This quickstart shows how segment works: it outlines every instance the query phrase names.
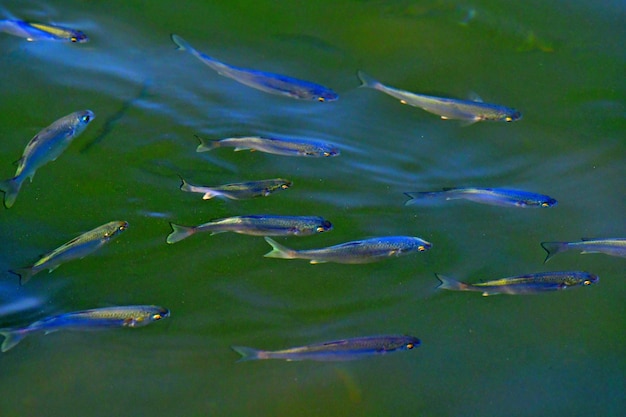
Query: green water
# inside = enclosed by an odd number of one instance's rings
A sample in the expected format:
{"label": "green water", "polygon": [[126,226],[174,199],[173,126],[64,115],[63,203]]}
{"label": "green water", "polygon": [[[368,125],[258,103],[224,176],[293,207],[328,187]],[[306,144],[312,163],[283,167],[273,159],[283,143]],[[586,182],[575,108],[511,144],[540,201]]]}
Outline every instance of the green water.
{"label": "green water", "polygon": [[[0,33],[0,177],[9,179],[26,144],[39,130],[68,113],[88,107],[97,118],[58,160],[39,169],[32,183],[25,183],[13,208],[0,212],[0,327],[24,325],[51,314],[112,305],[157,304],[170,308],[172,317],[144,328],[31,335],[0,358],[0,416],[207,416],[619,416],[626,410],[625,259],[567,252],[545,264],[540,241],[626,236],[626,154],[625,7],[622,1],[345,1],[291,2],[245,1],[215,2],[127,1],[97,2],[63,1],[3,1],[2,8],[16,17],[80,28],[92,38],[88,44],[37,43]],[[192,225],[227,216],[263,213],[323,216],[334,223],[334,231],[316,236],[278,239],[292,248],[315,248],[373,236],[414,234],[434,243],[431,251],[367,265],[320,264],[263,258],[270,248],[262,238],[235,234],[198,235],[171,246],[165,243],[170,221]],[[412,334],[423,340],[413,351],[343,363],[263,361],[239,363],[231,344],[276,349],[338,339],[379,334]],[[397,102],[377,91],[358,89],[358,68],[392,86],[416,92],[463,98],[477,92],[484,100],[521,109],[524,119],[511,124],[481,123],[466,127]],[[303,102],[262,93],[220,76],[187,53],[176,51],[169,34],[178,33],[203,52],[233,65],[287,74],[329,86],[341,95],[332,103]],[[496,296],[438,291],[434,271],[472,282],[534,272],[569,269],[590,271],[601,277],[597,286],[534,296]],[[405,207],[405,191],[433,190],[451,186],[509,187],[548,194],[560,202],[550,209],[516,209],[457,202]],[[336,144],[343,154],[333,159],[292,158],[224,149],[197,154],[194,133],[213,139],[242,135],[274,135],[322,140]],[[24,266],[78,234],[112,220],[128,220],[130,228],[116,240],[92,256],[37,275],[22,288],[8,269]],[[266,198],[243,201],[202,200],[200,195],[179,191],[179,174],[192,183],[208,185],[280,177],[294,181],[294,187]]]}

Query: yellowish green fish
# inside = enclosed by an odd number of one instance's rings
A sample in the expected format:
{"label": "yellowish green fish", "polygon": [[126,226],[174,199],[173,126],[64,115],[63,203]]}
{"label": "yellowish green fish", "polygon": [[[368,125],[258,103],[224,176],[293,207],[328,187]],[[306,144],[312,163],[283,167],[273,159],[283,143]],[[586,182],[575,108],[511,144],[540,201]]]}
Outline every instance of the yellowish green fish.
{"label": "yellowish green fish", "polygon": [[547,254],[544,263],[557,254],[565,251],[572,250],[580,251],[581,254],[594,253],[602,253],[613,256],[626,257],[626,238],[591,239],[587,238],[583,238],[581,242],[542,242],[541,246],[546,250]]}
{"label": "yellowish green fish", "polygon": [[14,203],[24,180],[29,177],[32,182],[36,170],[50,161],[54,161],[89,124],[95,117],[94,113],[89,110],[83,110],[72,113],[56,121],[44,129],[32,138],[24,150],[21,158],[18,162],[18,167],[15,175],[13,178],[0,182],[0,191],[4,192],[4,203],[5,207],[10,208]]}
{"label": "yellowish green fish", "polygon": [[322,102],[329,101],[333,101],[338,99],[338,95],[329,88],[312,82],[298,79],[284,75],[237,67],[226,64],[198,51],[182,38],[176,34],[172,34],[171,39],[177,46],[179,50],[187,51],[221,75],[232,79],[240,83],[264,92],[302,100],[314,100]]}
{"label": "yellowish green fish", "polygon": [[81,31],[55,25],[11,19],[0,20],[0,31],[24,38],[29,41],[64,41],[76,43],[81,43],[88,42],[89,38]]}
{"label": "yellowish green fish", "polygon": [[445,98],[413,93],[387,86],[369,76],[362,71],[358,71],[358,76],[361,82],[361,87],[369,88],[377,90],[396,98],[403,104],[407,104],[437,115],[444,119],[462,120],[465,124],[471,124],[480,121],[501,121],[510,122],[518,120],[522,117],[521,113],[515,109],[499,105],[486,103],[479,101],[462,100],[449,98]]}
{"label": "yellowish green fish", "polygon": [[292,183],[291,181],[280,178],[256,181],[237,183],[233,183],[216,186],[200,186],[191,184],[181,178],[182,183],[180,189],[184,191],[204,194],[202,198],[206,200],[216,197],[224,197],[230,199],[237,200],[268,196],[275,191],[285,190],[291,187]]}
{"label": "yellowish green fish", "polygon": [[588,286],[597,283],[600,278],[596,275],[581,271],[559,271],[555,272],[544,272],[511,277],[474,284],[464,283],[440,274],[434,274],[442,282],[438,288],[459,291],[474,291],[481,292],[483,296],[499,294],[533,294],[537,293],[564,290],[568,288],[582,286]]}
{"label": "yellowish green fish", "polygon": [[61,264],[74,259],[80,259],[92,253],[110,241],[128,228],[128,223],[124,221],[112,221],[80,235],[59,247],[51,252],[44,255],[35,263],[31,266],[24,268],[12,270],[11,272],[19,276],[22,284],[26,283],[32,276],[47,268],[50,273],[57,268]]}
{"label": "yellowish green fish", "polygon": [[6,352],[20,342],[23,338],[32,333],[42,331],[46,334],[60,330],[80,330],[84,331],[124,327],[132,328],[145,326],[156,321],[169,317],[170,313],[168,309],[159,306],[149,305],[134,305],[102,308],[66,313],[45,318],[22,328],[8,328],[0,329],[0,335],[6,337],[0,348],[2,352]]}
{"label": "yellowish green fish", "polygon": [[236,151],[246,150],[257,151],[273,154],[287,156],[320,157],[330,157],[337,156],[341,153],[334,145],[315,140],[287,139],[252,137],[247,137],[229,138],[211,141],[195,136],[200,140],[200,144],[197,148],[197,152],[203,152],[208,151],[222,147],[234,147]]}
{"label": "yellowish green fish", "polygon": [[281,350],[271,351],[260,350],[248,347],[238,346],[231,347],[242,356],[240,361],[267,359],[280,359],[290,361],[310,360],[315,361],[348,361],[374,355],[381,355],[397,351],[410,350],[420,345],[421,341],[417,337],[409,336],[384,335],[386,336],[372,336],[355,338],[326,342]]}

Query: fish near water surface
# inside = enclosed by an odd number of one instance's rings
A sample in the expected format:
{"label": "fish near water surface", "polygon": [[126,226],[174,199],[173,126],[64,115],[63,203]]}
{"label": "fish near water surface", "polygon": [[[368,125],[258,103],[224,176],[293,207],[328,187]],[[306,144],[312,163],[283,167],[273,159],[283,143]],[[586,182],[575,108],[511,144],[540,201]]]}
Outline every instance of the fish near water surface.
{"label": "fish near water surface", "polygon": [[622,257],[626,257],[626,238],[591,239],[587,238],[583,238],[581,242],[542,242],[541,246],[546,250],[547,254],[544,263],[557,254],[565,251],[572,250],[580,251],[581,254],[596,253],[602,253],[613,256]]}
{"label": "fish near water surface", "polygon": [[359,359],[368,356],[385,354],[397,351],[410,350],[420,345],[420,340],[412,336],[375,336],[355,338],[326,342],[281,350],[273,351],[260,350],[248,347],[236,346],[231,348],[241,355],[241,361],[268,359],[280,359],[290,361],[312,360],[317,361],[347,361]]}
{"label": "fish near water surface", "polygon": [[444,119],[460,120],[467,124],[470,124],[481,121],[501,121],[510,122],[520,120],[522,117],[521,113],[515,109],[499,105],[486,103],[479,101],[462,100],[449,98],[445,98],[413,93],[387,86],[366,74],[362,71],[358,71],[357,75],[362,84],[360,87],[375,89],[400,100],[401,104],[407,104],[437,115]]}
{"label": "fish near water surface", "polygon": [[286,259],[307,259],[312,264],[330,262],[350,264],[359,264],[379,261],[391,257],[396,257],[415,252],[424,252],[431,248],[432,244],[418,237],[402,236],[393,236],[381,237],[349,242],[325,248],[305,250],[295,250],[286,247],[266,236],[265,240],[272,246],[272,250],[263,256],[268,257]]}
{"label": "fish near water surface", "polygon": [[236,151],[248,150],[255,151],[259,151],[272,154],[287,156],[318,157],[330,157],[337,156],[341,153],[334,145],[319,141],[313,140],[304,140],[250,137],[229,138],[218,140],[206,140],[198,136],[195,136],[200,140],[200,144],[197,148],[197,152],[203,152],[208,151],[222,147],[234,147]]}
{"label": "fish near water surface", "polygon": [[82,234],[73,239],[54,250],[42,256],[41,259],[29,267],[12,270],[11,272],[19,276],[21,284],[26,283],[34,275],[43,270],[48,269],[50,273],[63,263],[75,259],[80,259],[94,252],[117,236],[128,228],[128,223],[125,221],[111,221],[92,230]]}
{"label": "fish near water surface", "polygon": [[168,309],[159,306],[149,305],[138,305],[134,306],[125,306],[101,308],[67,313],[52,316],[33,323],[23,328],[10,328],[0,329],[0,335],[6,337],[0,348],[2,352],[6,352],[20,342],[23,338],[32,333],[42,331],[46,334],[60,330],[94,330],[125,327],[133,328],[145,326],[156,321],[169,317],[170,313]]}
{"label": "fish near water surface", "polygon": [[511,277],[474,284],[470,284],[458,281],[440,274],[434,274],[442,282],[438,288],[459,291],[473,291],[482,292],[483,296],[502,294],[510,294],[514,295],[523,294],[532,294],[555,291],[564,290],[568,288],[582,286],[588,286],[596,283],[600,280],[598,276],[587,272],[579,271],[559,271],[555,272],[547,272],[530,274]]}
{"label": "fish near water surface", "polygon": [[478,203],[498,206],[531,207],[552,207],[558,204],[556,200],[550,196],[519,190],[500,188],[488,188],[468,187],[466,188],[445,188],[441,191],[423,192],[407,192],[404,194],[411,198],[404,205],[410,205],[419,204],[420,200],[432,198],[444,198],[445,200],[464,199]]}
{"label": "fish near water surface", "polygon": [[226,184],[218,186],[199,186],[191,184],[181,178],[182,183],[180,189],[184,191],[204,194],[202,198],[206,200],[216,197],[224,197],[230,199],[237,200],[268,196],[275,191],[286,190],[292,186],[292,182],[281,178],[247,182]]}
{"label": "fish near water surface", "polygon": [[71,143],[73,139],[83,132],[88,125],[94,120],[95,116],[89,109],[72,113],[56,121],[41,131],[34,137],[30,141],[25,148],[22,156],[18,162],[18,168],[13,178],[0,182],[0,191],[4,192],[4,206],[10,208],[14,203],[21,187],[26,178],[30,178],[31,182],[37,169],[51,161],[55,160]]}
{"label": "fish near water surface", "polygon": [[268,93],[303,100],[310,100],[323,102],[328,101],[334,101],[338,99],[338,95],[331,89],[315,83],[279,74],[232,66],[219,61],[205,54],[200,52],[194,48],[180,36],[172,33],[171,38],[180,51],[187,51],[221,75],[232,79],[249,87]]}
{"label": "fish near water surface", "polygon": [[33,22],[29,22],[13,19],[0,20],[0,31],[24,38],[29,41],[62,41],[76,43],[84,43],[89,41],[89,38],[81,31],[56,25]]}

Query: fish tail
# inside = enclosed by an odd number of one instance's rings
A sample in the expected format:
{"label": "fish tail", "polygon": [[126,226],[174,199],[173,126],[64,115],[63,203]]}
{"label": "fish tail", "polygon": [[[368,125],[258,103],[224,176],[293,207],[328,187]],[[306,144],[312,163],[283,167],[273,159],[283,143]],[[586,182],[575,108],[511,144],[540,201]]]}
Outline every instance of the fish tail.
{"label": "fish tail", "polygon": [[195,232],[195,228],[186,226],[178,225],[173,223],[169,223],[173,231],[168,235],[166,241],[169,245],[180,241],[194,234]]}
{"label": "fish tail", "polygon": [[212,150],[217,148],[220,147],[220,142],[216,140],[214,141],[207,140],[197,135],[194,136],[200,141],[200,143],[197,148],[197,152],[204,152]]}
{"label": "fish tail", "polygon": [[4,191],[4,204],[6,208],[10,208],[14,203],[16,199],[22,183],[19,179],[18,181],[19,176],[14,178],[10,179],[0,182],[0,191]]}
{"label": "fish tail", "polygon": [[31,277],[35,274],[32,267],[28,267],[26,268],[21,268],[13,270],[9,270],[9,272],[18,276],[20,280],[20,285],[22,285],[29,281]]}
{"label": "fish tail", "polygon": [[368,75],[364,72],[362,70],[358,70],[357,72],[357,76],[362,84],[358,87],[367,88],[373,88],[375,89],[381,85],[379,81]]}
{"label": "fish tail", "polygon": [[468,284],[463,283],[452,278],[436,273],[435,274],[437,278],[442,283],[436,288],[443,289],[460,291],[468,289]]}
{"label": "fish tail", "polygon": [[410,198],[409,200],[405,202],[405,205],[411,205],[418,204],[418,200],[426,198],[430,198],[435,197],[440,193],[436,192],[405,192],[404,194]]}
{"label": "fish tail", "polygon": [[172,40],[177,46],[177,50],[184,51],[193,51],[194,49],[190,44],[177,34],[171,34],[170,36]]}
{"label": "fish tail", "polygon": [[272,246],[272,250],[263,256],[267,257],[287,259],[295,259],[296,251],[288,248],[280,244],[272,239],[268,237],[264,237],[267,243]]}
{"label": "fish tail", "polygon": [[187,182],[180,176],[179,176],[181,183],[180,188],[182,191],[193,192],[193,186]]}
{"label": "fish tail", "polygon": [[240,362],[261,359],[261,351],[253,348],[241,346],[230,346],[233,350],[241,355],[241,358],[237,361]]}
{"label": "fish tail", "polygon": [[547,253],[544,263],[545,263],[555,255],[559,253],[564,251],[568,249],[567,242],[541,242],[541,245]]}
{"label": "fish tail", "polygon": [[9,329],[0,329],[0,335],[4,336],[5,339],[0,347],[0,349],[3,353],[7,351],[19,343],[27,334],[27,332],[21,329],[15,329],[17,330]]}

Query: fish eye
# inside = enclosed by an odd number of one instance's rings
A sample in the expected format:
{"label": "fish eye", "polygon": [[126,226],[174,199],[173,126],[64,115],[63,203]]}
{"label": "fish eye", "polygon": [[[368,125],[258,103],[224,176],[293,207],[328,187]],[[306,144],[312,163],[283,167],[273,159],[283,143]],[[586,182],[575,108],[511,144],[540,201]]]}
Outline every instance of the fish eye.
{"label": "fish eye", "polygon": [[418,246],[417,250],[421,252],[425,251],[426,249],[427,248],[423,245],[419,245],[421,246]]}
{"label": "fish eye", "polygon": [[407,347],[405,348],[409,350],[414,348],[414,344],[413,343],[409,343],[405,346]]}
{"label": "fish eye", "polygon": [[161,319],[164,317],[160,314],[158,313],[153,315],[152,316],[152,320],[156,321]]}
{"label": "fish eye", "polygon": [[507,116],[505,119],[506,122],[512,122],[513,120],[514,119],[510,116]]}
{"label": "fish eye", "polygon": [[81,117],[81,121],[85,123],[89,122],[91,119],[90,115],[85,115]]}
{"label": "fish eye", "polygon": [[582,283],[586,286],[587,286],[591,284],[591,281],[590,280],[586,280]]}
{"label": "fish eye", "polygon": [[548,202],[542,202],[541,206],[544,207],[548,207],[550,206]]}
{"label": "fish eye", "polygon": [[289,185],[287,184],[282,184],[281,187],[283,189],[288,189],[289,187]]}
{"label": "fish eye", "polygon": [[318,101],[321,102],[325,102],[325,98],[323,97],[318,97]]}
{"label": "fish eye", "polygon": [[78,40],[79,39],[75,36],[72,36],[70,39],[71,42],[77,42]]}

